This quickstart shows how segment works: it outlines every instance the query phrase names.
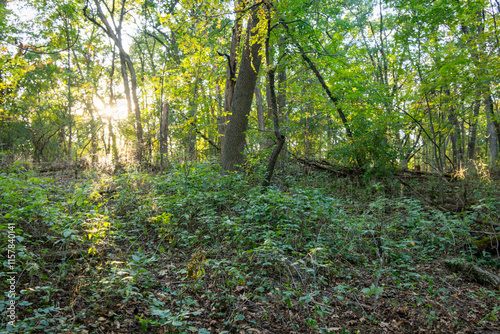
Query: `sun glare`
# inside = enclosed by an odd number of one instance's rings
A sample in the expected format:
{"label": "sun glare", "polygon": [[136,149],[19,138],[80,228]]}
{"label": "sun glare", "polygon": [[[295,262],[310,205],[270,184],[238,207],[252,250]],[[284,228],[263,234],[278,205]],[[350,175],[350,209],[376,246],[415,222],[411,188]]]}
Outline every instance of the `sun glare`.
{"label": "sun glare", "polygon": [[127,118],[127,105],[125,100],[119,100],[116,105],[116,106],[112,107],[108,105],[101,108],[99,109],[102,111],[102,115],[108,118],[110,117],[115,120],[119,120]]}

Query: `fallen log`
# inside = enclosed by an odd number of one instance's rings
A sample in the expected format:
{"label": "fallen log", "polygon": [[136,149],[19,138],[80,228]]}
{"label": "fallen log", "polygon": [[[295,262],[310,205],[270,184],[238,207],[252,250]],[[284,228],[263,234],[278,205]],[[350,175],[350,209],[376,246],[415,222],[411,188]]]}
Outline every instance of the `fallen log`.
{"label": "fallen log", "polygon": [[305,158],[295,157],[294,155],[294,159],[301,164],[310,168],[314,170],[320,171],[324,171],[343,177],[355,176],[364,174],[364,170],[359,168],[355,168],[339,166],[335,166],[324,160],[319,161],[311,160]]}
{"label": "fallen log", "polygon": [[481,268],[472,263],[466,261],[462,259],[458,259],[447,259],[443,261],[444,266],[449,270],[453,272],[462,274],[471,279],[482,285],[489,286],[493,286],[498,289],[500,289],[500,277]]}

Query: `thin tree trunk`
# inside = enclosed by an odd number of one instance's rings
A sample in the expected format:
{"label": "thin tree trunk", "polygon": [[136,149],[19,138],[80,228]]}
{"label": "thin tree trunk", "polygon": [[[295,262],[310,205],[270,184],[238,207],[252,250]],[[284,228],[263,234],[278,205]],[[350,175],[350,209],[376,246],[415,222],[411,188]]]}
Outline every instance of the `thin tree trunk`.
{"label": "thin tree trunk", "polygon": [[141,116],[140,106],[137,94],[137,80],[135,71],[130,57],[126,55],[127,66],[130,72],[131,79],[132,97],[134,102],[135,112],[135,122],[137,141],[137,148],[136,157],[138,162],[141,163],[143,154],[143,132]]}
{"label": "thin tree trunk", "polygon": [[264,136],[265,130],[264,110],[262,94],[261,90],[259,86],[260,77],[258,77],[254,93],[256,101],[257,111],[258,129],[260,133],[259,146],[260,150],[263,150],[265,146],[265,141],[262,137]]}
{"label": "thin tree trunk", "polygon": [[452,167],[456,170],[459,169],[462,159],[462,152],[460,144],[459,146],[460,132],[460,126],[454,109],[452,109],[448,115],[448,119],[451,124],[453,129],[450,135],[450,139],[452,146],[452,158],[454,166]]}
{"label": "thin tree trunk", "polygon": [[168,148],[169,122],[169,116],[170,106],[168,102],[169,101],[165,101],[163,105],[161,124],[160,152],[161,160],[160,162],[162,167],[168,164],[168,152],[169,146]]}
{"label": "thin tree trunk", "polygon": [[497,125],[494,119],[493,101],[491,96],[492,95],[488,94],[485,99],[485,107],[488,119],[488,136],[489,140],[490,162],[490,166],[496,166],[498,159],[499,148],[498,144],[498,140]]}
{"label": "thin tree trunk", "polygon": [[196,129],[195,131],[196,125],[196,118],[198,103],[197,105],[198,85],[198,78],[196,78],[194,84],[193,94],[192,99],[189,100],[189,115],[190,121],[192,126],[189,128],[188,135],[186,139],[188,161],[195,161],[197,152],[196,149]]}
{"label": "thin tree trunk", "polygon": [[[263,182],[263,186],[265,187],[269,186],[274,172],[275,166],[286,139],[286,137],[280,133],[280,123],[278,109],[278,104],[275,87],[275,68],[271,67],[270,50],[270,35],[271,29],[270,25],[271,21],[269,14],[267,22],[267,35],[265,45],[266,63],[268,70],[268,93],[270,98],[268,100],[268,109],[272,112],[275,137],[277,141],[276,145],[270,157],[266,171],[266,176]],[[284,108],[286,101],[285,99],[281,107]]]}
{"label": "thin tree trunk", "polygon": [[119,52],[121,74],[124,88],[125,96],[127,104],[127,115],[132,115],[132,102],[131,93],[128,75],[127,66],[124,56],[120,53]]}
{"label": "thin tree trunk", "polygon": [[68,84],[67,82],[68,88],[67,96],[68,102],[68,109],[67,113],[68,121],[68,148],[66,158],[69,163],[72,157],[71,153],[72,149],[72,107],[71,84],[71,74],[70,76],[71,68],[71,55],[70,40],[69,33],[66,29],[66,34],[68,50],[68,66],[67,64],[68,70]]}
{"label": "thin tree trunk", "polygon": [[274,80],[275,80],[275,73],[273,68],[268,71],[268,83],[269,83],[271,99],[268,101],[269,107],[273,113],[273,118],[274,130],[277,141],[277,143],[270,157],[266,171],[266,176],[263,182],[263,186],[266,187],[270,185],[274,170],[277,160],[285,142],[285,136],[280,133],[279,119],[277,103]]}
{"label": "thin tree trunk", "polygon": [[476,100],[474,104],[473,117],[473,119],[470,131],[470,135],[467,148],[468,150],[468,159],[474,161],[475,161],[476,157],[476,151],[477,133],[478,119],[480,107],[480,101]]}
{"label": "thin tree trunk", "polygon": [[[111,70],[109,74],[109,86],[110,90],[109,101],[109,108],[114,111],[116,106],[115,96],[114,92],[113,79],[115,68],[116,49],[113,47]],[[108,127],[109,135],[111,139],[111,148],[113,160],[113,163],[115,166],[119,164],[119,158],[116,139],[116,136],[114,132],[112,121],[113,119],[110,114],[108,121]]]}
{"label": "thin tree trunk", "polygon": [[298,42],[291,34],[287,26],[284,22],[283,25],[285,27],[287,34],[292,40],[295,45],[298,49],[301,55],[304,60],[308,65],[315,75],[326,93],[334,105],[344,126],[346,133],[349,138],[353,138],[353,135],[349,125],[346,117],[342,109],[339,104],[340,102],[338,98],[333,95],[326,83],[313,61],[309,58],[304,50]]}
{"label": "thin tree trunk", "polygon": [[[280,117],[280,124],[286,124],[287,112],[286,110],[287,106],[287,77],[286,66],[282,63],[280,66],[278,63],[278,91],[277,98],[278,114]],[[284,37],[282,37],[279,42],[279,46],[281,58],[285,55],[284,44]]]}

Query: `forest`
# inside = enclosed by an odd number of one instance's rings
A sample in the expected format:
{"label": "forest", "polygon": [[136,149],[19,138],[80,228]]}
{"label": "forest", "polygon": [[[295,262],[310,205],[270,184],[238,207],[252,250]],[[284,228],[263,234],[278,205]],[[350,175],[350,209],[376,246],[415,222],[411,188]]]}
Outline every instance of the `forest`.
{"label": "forest", "polygon": [[500,0],[0,0],[0,333],[109,334],[144,333],[237,333],[244,334],[299,333],[500,333]]}

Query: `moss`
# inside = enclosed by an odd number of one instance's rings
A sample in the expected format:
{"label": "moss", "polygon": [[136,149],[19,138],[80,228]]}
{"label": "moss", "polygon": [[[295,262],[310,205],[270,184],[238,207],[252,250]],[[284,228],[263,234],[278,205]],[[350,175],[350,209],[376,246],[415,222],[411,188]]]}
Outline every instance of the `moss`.
{"label": "moss", "polygon": [[492,253],[497,254],[500,250],[500,234],[496,234],[498,235],[493,235],[473,242],[472,244],[481,252],[484,250],[489,252]]}

